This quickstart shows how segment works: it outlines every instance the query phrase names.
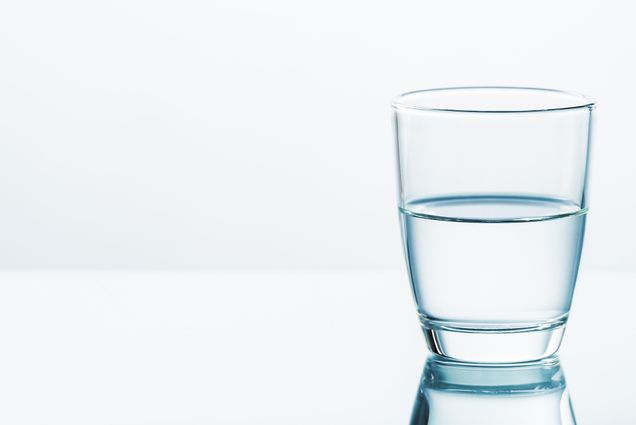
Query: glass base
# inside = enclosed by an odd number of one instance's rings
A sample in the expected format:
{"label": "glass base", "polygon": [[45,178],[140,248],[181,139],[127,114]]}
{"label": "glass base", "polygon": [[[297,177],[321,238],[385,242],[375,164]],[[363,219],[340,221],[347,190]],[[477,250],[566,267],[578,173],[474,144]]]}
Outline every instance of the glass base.
{"label": "glass base", "polygon": [[559,348],[565,329],[565,320],[560,320],[531,327],[521,328],[511,328],[483,329],[447,326],[449,325],[440,326],[439,322],[424,320],[422,324],[427,344],[429,348],[433,353],[450,359],[467,362],[486,363],[517,363],[533,361],[548,357],[556,353]]}

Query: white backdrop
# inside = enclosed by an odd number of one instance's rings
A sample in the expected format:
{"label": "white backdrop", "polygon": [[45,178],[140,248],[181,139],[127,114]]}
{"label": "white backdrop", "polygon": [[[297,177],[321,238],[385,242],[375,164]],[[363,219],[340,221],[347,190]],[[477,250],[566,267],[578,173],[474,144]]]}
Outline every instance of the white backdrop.
{"label": "white backdrop", "polygon": [[636,60],[634,16],[628,2],[610,1],[477,1],[255,1],[190,1],[113,0],[108,2],[4,0],[0,5],[0,265],[5,268],[390,268],[402,266],[396,208],[394,159],[389,104],[394,95],[406,90],[439,86],[496,84],[553,87],[583,92],[598,101],[589,223],[584,262],[588,267],[636,267],[636,255],[630,244],[636,237],[636,222],[630,219],[636,200],[631,192],[636,177],[634,115]]}

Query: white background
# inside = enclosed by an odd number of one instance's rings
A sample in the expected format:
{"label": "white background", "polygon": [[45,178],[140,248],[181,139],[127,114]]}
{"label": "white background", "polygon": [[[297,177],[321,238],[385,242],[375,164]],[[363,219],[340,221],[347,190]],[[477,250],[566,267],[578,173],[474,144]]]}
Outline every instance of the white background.
{"label": "white background", "polygon": [[631,241],[636,237],[636,223],[629,215],[636,207],[631,185],[636,177],[634,127],[635,26],[628,1],[319,1],[169,1],[117,0],[105,2],[3,0],[0,11],[0,268],[116,269],[123,268],[401,268],[402,261],[395,201],[395,174],[389,102],[398,92],[435,86],[496,84],[553,87],[583,92],[599,102],[591,180],[591,210],[583,265],[591,267],[636,267]]}
{"label": "white background", "polygon": [[581,276],[562,354],[579,423],[633,424],[630,399],[636,348],[631,316],[635,273],[621,269],[636,268],[633,182],[636,178],[634,115],[636,59],[634,14],[626,1],[299,1],[1,0],[0,5],[0,270],[0,422],[10,424],[336,424],[407,424],[426,353],[403,265],[396,206],[394,154],[390,102],[397,93],[419,88],[461,85],[515,85],[560,88],[584,93],[598,101],[591,181],[591,208]]}

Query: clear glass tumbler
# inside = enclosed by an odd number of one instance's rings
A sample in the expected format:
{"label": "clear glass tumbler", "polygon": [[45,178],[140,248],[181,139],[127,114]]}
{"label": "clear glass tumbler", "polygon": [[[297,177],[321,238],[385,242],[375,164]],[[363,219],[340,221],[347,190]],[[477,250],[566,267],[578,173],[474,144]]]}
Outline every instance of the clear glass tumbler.
{"label": "clear glass tumbler", "polygon": [[406,262],[421,323],[430,350],[439,355],[463,361],[500,363],[531,361],[549,356],[558,350],[570,308],[580,259],[587,209],[586,190],[593,103],[582,96],[555,90],[511,87],[468,87],[414,91],[399,96],[393,104],[395,117],[399,179],[399,205]]}

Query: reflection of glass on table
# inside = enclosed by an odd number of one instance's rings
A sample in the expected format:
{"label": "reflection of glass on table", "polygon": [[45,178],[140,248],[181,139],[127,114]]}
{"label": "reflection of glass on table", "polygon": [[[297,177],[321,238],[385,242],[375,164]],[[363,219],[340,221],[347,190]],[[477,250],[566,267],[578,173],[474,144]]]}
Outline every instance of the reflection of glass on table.
{"label": "reflection of glass on table", "polygon": [[448,361],[438,356],[428,358],[425,366],[412,415],[411,425],[574,425],[575,420],[563,373],[558,358],[552,357],[539,361],[522,364],[506,365],[489,365]]}

